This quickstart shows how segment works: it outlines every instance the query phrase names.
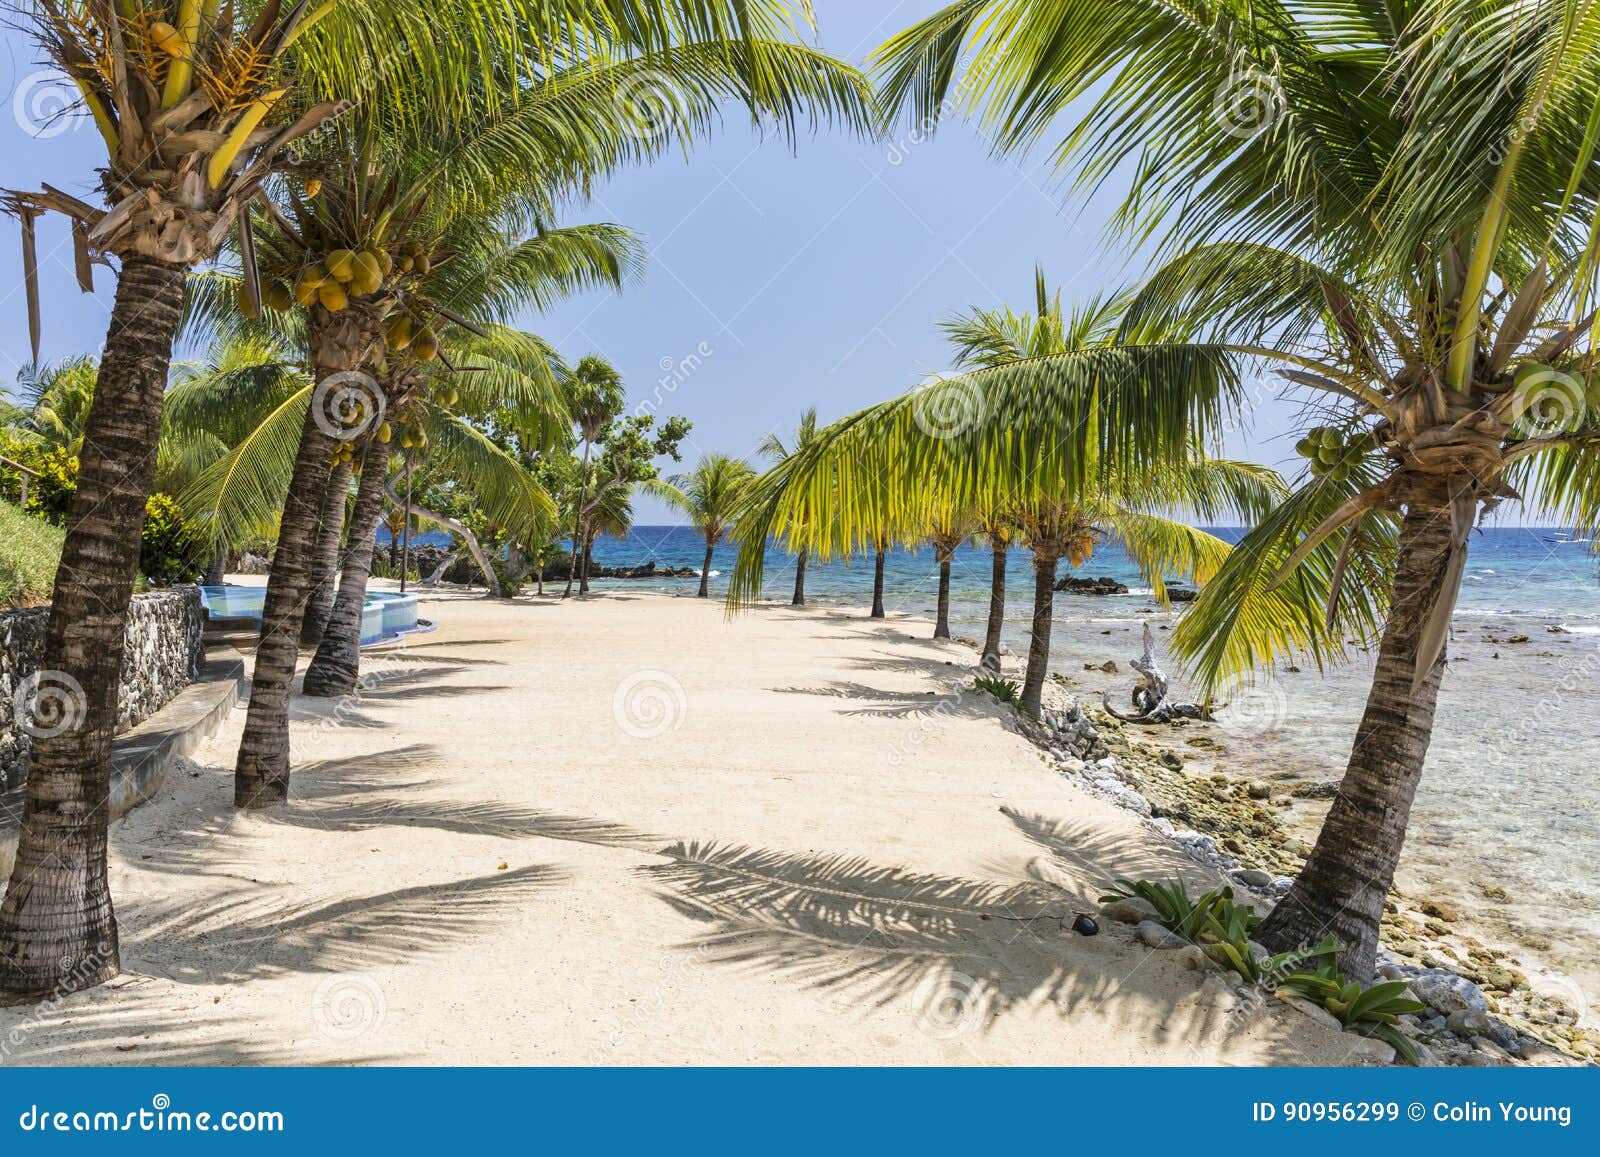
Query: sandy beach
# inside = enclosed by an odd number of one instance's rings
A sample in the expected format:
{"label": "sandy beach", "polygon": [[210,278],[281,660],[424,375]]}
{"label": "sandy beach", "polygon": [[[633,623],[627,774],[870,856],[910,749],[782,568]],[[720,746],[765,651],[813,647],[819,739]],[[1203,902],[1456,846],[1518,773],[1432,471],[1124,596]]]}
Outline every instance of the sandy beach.
{"label": "sandy beach", "polygon": [[162,796],[113,825],[112,856],[125,974],[110,985],[34,1009],[0,1009],[11,1063],[92,1064],[1262,1064],[1351,1064],[1360,1038],[1335,1033],[1276,1003],[1247,1007],[1169,952],[1151,952],[1120,924],[1087,938],[1068,930],[1112,876],[1204,875],[1133,815],[1078,791],[1051,770],[993,702],[968,694],[973,653],[959,643],[932,643],[927,623],[831,609],[762,608],[729,620],[718,602],[613,592],[580,603],[437,593],[423,601],[438,630],[366,655],[367,690],[353,701],[297,701],[293,731],[296,772],[291,806],[253,815],[231,809],[231,773],[241,714],[170,781]]}

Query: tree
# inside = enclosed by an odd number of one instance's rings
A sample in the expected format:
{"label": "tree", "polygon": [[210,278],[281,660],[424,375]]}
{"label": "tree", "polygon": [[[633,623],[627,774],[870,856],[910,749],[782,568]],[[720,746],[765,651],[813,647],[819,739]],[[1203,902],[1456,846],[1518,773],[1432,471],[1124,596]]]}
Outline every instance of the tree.
{"label": "tree", "polygon": [[959,547],[970,540],[978,526],[969,511],[955,507],[943,507],[936,512],[929,526],[928,539],[934,549],[938,572],[938,590],[936,604],[936,620],[933,637],[937,639],[950,639],[949,612],[952,566],[955,552]]}
{"label": "tree", "polygon": [[592,513],[589,489],[590,460],[594,445],[622,409],[625,397],[621,376],[611,364],[597,355],[588,355],[579,361],[572,374],[572,413],[583,449],[578,474],[577,491],[573,507],[572,558],[563,599],[571,595],[575,578],[579,571],[586,524]]}
{"label": "tree", "polygon": [[731,529],[743,510],[755,472],[744,460],[722,453],[712,453],[704,456],[691,472],[675,475],[665,483],[657,483],[649,488],[688,517],[691,525],[705,540],[705,555],[701,570],[698,597],[709,598],[709,580],[714,548]]}
{"label": "tree", "polygon": [[[23,219],[23,272],[36,362],[39,324],[35,218],[50,209],[72,218],[77,281],[88,290],[94,261],[114,257],[121,267],[80,460],[76,505],[67,529],[42,662],[72,700],[71,725],[41,739],[32,748],[28,798],[10,885],[0,909],[0,989],[22,998],[92,986],[116,974],[119,950],[106,876],[105,807],[125,621],[139,554],[144,509],[155,465],[164,389],[190,268],[215,256],[232,228],[248,229],[248,207],[274,175],[284,148],[345,111],[350,82],[407,37],[426,36],[435,50],[411,61],[407,99],[426,89],[432,99],[409,106],[412,119],[476,83],[481,73],[459,67],[465,38],[437,37],[437,29],[463,17],[482,24],[487,40],[516,36],[528,21],[471,0],[349,12],[324,4],[247,3],[222,9],[186,1],[144,4],[131,19],[122,7],[96,1],[27,5],[36,41],[78,89],[108,151],[100,182],[106,211],[55,189],[4,195],[4,208]],[[367,97],[372,105],[390,107],[403,86],[385,83]],[[596,27],[568,13],[550,18],[571,34]]]}
{"label": "tree", "polygon": [[957,59],[971,61],[955,107],[980,113],[1001,151],[1021,151],[1053,134],[1056,160],[1088,192],[1115,171],[1136,173],[1116,221],[1134,235],[1156,239],[1157,267],[1126,310],[1126,329],[1171,323],[1265,365],[1314,399],[1322,423],[1300,448],[1317,462],[1294,496],[1254,529],[1180,625],[1173,642],[1208,687],[1305,650],[1323,662],[1343,657],[1347,640],[1378,639],[1375,675],[1340,792],[1296,886],[1255,933],[1268,948],[1284,951],[1334,934],[1347,976],[1371,978],[1380,924],[1426,753],[1471,527],[1499,502],[1518,497],[1581,527],[1600,521],[1600,474],[1591,354],[1600,241],[1600,169],[1594,163],[1600,115],[1599,9],[1571,0],[1392,7],[1350,0],[1326,12],[1229,0],[1196,22],[1188,11],[1141,0],[1089,0],[1063,21],[1061,6],[1037,0],[993,0],[949,6],[889,42],[878,53],[888,105],[937,120],[954,86]]}
{"label": "tree", "polygon": [[[817,415],[814,407],[803,412],[795,434],[792,450],[784,444],[775,432],[767,434],[757,452],[780,463],[804,449],[814,441],[817,429]],[[802,546],[796,553],[796,573],[794,590],[791,606],[805,606],[804,588],[807,554]]]}

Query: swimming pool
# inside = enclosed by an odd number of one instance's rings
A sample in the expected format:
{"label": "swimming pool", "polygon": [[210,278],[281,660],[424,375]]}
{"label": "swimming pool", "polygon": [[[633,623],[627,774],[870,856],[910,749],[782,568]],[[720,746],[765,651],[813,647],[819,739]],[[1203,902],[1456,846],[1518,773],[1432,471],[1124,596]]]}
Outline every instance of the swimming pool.
{"label": "swimming pool", "polygon": [[[429,629],[431,625],[419,620],[417,614],[418,601],[415,595],[395,592],[368,592],[364,604],[361,634],[361,646],[369,646],[389,641],[409,632]],[[265,595],[265,587],[228,585],[222,586],[201,585],[200,589],[203,605],[209,617],[245,619],[259,623],[262,618]]]}

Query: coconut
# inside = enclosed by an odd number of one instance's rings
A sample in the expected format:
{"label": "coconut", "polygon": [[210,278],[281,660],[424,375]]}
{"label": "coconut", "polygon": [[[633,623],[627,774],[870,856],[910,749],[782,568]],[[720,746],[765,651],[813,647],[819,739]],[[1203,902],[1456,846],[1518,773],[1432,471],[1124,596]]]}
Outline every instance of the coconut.
{"label": "coconut", "polygon": [[386,340],[389,346],[397,351],[404,350],[413,343],[413,328],[410,320],[405,314],[398,314],[389,324],[386,331]]}
{"label": "coconut", "polygon": [[262,302],[274,310],[285,311],[291,308],[295,303],[294,297],[288,285],[281,281],[273,280],[262,285],[261,292]]}
{"label": "coconut", "polygon": [[375,432],[375,436],[380,443],[387,444],[391,441],[392,435],[392,429],[391,424],[387,421],[380,423]]}
{"label": "coconut", "polygon": [[313,198],[318,195],[322,186],[322,182],[317,178],[313,177],[306,180],[304,187],[305,195],[309,198]]}
{"label": "coconut", "polygon": [[318,297],[322,305],[330,312],[338,312],[344,309],[348,303],[348,297],[344,288],[337,281],[327,281],[317,288]]}
{"label": "coconut", "polygon": [[347,249],[339,249],[330,252],[324,260],[329,273],[340,282],[350,282],[354,274],[354,263],[357,255],[354,251]]}
{"label": "coconut", "polygon": [[154,46],[174,59],[186,59],[189,54],[188,44],[173,25],[164,21],[156,20],[148,26],[148,38]]}
{"label": "coconut", "polygon": [[380,263],[373,254],[366,252],[354,254],[351,275],[348,279],[352,291],[359,295],[370,294],[377,291],[382,285],[383,275]]}
{"label": "coconut", "polygon": [[420,362],[430,362],[436,358],[439,348],[438,339],[431,329],[425,326],[416,332],[411,344],[412,353]]}

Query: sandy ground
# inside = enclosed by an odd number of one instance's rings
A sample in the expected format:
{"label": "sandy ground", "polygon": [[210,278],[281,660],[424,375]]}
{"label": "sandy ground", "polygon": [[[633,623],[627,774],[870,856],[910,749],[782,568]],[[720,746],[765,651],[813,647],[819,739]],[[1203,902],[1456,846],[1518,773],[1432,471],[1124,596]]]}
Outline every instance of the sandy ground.
{"label": "sandy ground", "polygon": [[243,712],[149,803],[113,827],[113,871],[126,971],[114,984],[35,1009],[0,1009],[0,1040],[8,1063],[819,1064],[1349,1064],[1352,1042],[1275,1003],[1243,1010],[1175,957],[1143,948],[1119,925],[1087,938],[1064,929],[1114,875],[1157,876],[1191,868],[1129,814],[1081,794],[1050,772],[992,701],[969,694],[973,653],[961,644],[929,642],[929,625],[907,618],[874,623],[854,611],[764,608],[729,621],[715,602],[617,592],[581,602],[429,595],[423,611],[439,629],[366,656],[367,690],[351,701],[296,701],[294,799],[275,813],[238,814],[231,808],[231,768]]}

